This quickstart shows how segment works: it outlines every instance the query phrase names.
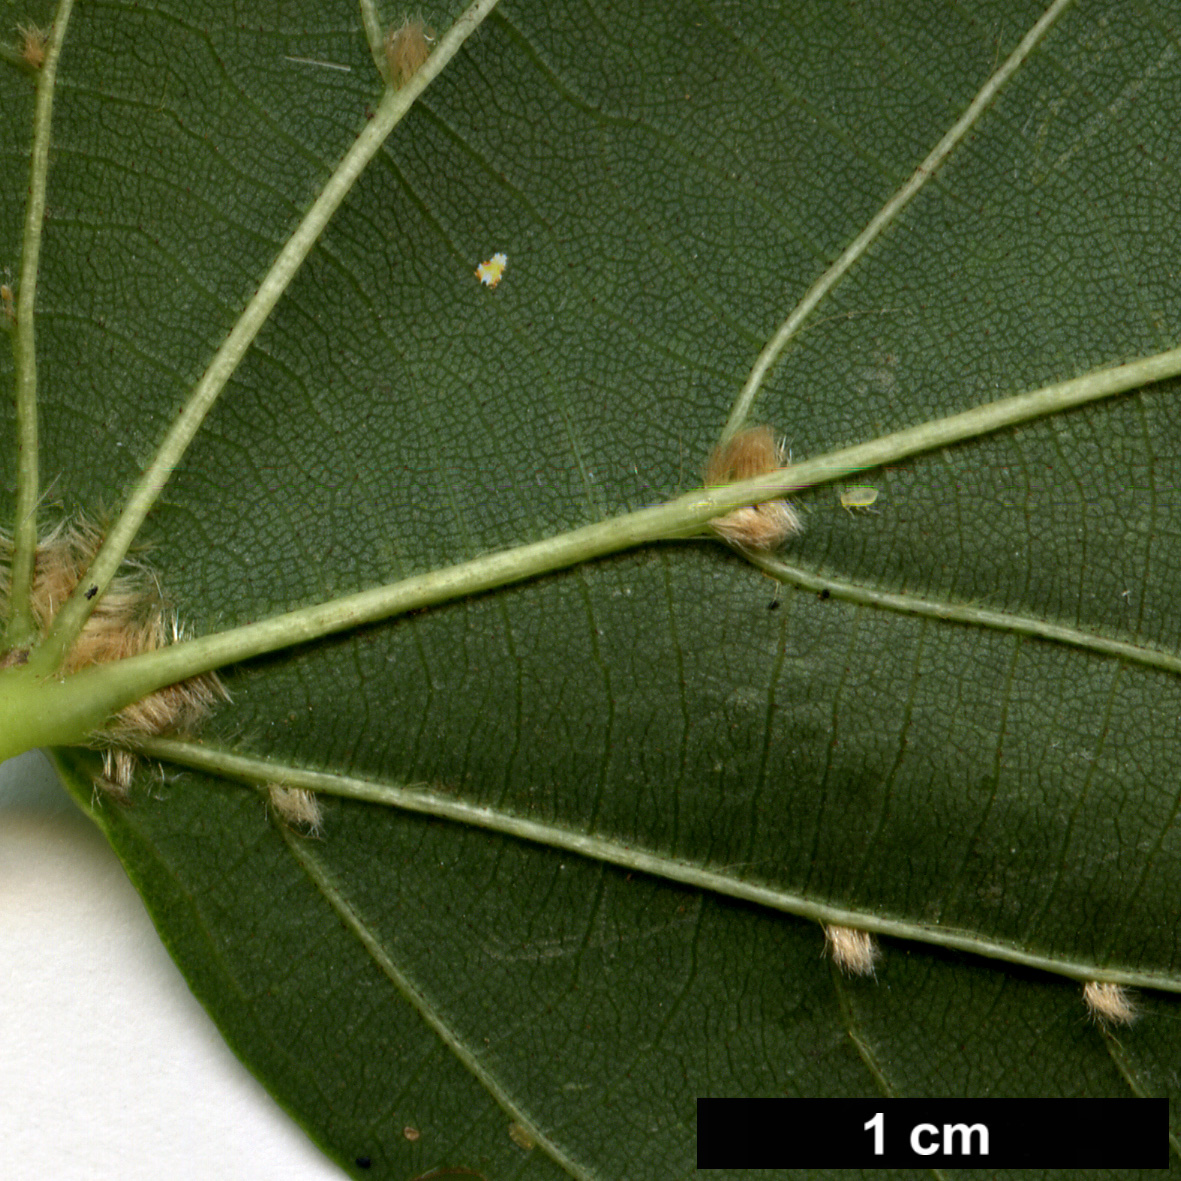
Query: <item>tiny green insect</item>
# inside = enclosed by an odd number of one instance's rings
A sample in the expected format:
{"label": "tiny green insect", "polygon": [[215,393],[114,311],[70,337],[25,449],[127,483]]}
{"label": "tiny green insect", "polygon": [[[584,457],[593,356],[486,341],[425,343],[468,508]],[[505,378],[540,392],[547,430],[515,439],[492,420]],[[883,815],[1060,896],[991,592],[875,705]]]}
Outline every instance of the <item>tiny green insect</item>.
{"label": "tiny green insect", "polygon": [[869,485],[857,485],[848,487],[842,490],[839,497],[841,506],[851,512],[856,509],[868,510],[878,498],[879,494],[878,490]]}

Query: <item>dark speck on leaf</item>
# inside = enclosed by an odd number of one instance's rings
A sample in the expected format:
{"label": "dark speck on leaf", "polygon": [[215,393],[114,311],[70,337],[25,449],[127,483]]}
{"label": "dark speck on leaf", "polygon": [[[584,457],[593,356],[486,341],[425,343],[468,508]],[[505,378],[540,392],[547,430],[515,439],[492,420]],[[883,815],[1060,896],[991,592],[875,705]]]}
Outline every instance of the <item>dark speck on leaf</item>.
{"label": "dark speck on leaf", "polygon": [[830,592],[827,588],[823,588],[818,594],[818,598],[822,601],[828,600],[830,597]]}
{"label": "dark speck on leaf", "polygon": [[356,1167],[364,1169],[369,1169],[371,1166],[371,1159],[367,1156],[360,1156],[355,1159]]}
{"label": "dark speck on leaf", "polygon": [[773,611],[778,609],[779,605],[779,600],[777,599],[772,601],[768,605],[768,610]]}
{"label": "dark speck on leaf", "polygon": [[85,598],[88,600],[92,599],[96,595],[98,590],[97,586],[91,586],[85,593]]}

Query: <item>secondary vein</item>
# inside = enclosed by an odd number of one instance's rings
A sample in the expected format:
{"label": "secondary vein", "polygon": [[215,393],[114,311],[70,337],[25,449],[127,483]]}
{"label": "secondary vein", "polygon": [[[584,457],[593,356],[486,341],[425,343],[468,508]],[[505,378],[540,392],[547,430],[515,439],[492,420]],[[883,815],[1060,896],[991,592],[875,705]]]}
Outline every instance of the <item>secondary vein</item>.
{"label": "secondary vein", "polygon": [[18,452],[17,494],[10,582],[11,590],[5,648],[23,646],[33,641],[37,631],[30,604],[37,542],[36,512],[39,500],[39,447],[37,409],[37,379],[34,310],[46,198],[53,105],[58,63],[74,0],[60,0],[44,61],[38,71],[28,200],[23,235],[19,285],[14,310],[13,341]]}
{"label": "secondary vein", "polygon": [[475,0],[444,37],[416,75],[401,89],[388,88],[375,114],[357,138],[298,227],[280,251],[272,267],[218,351],[150,463],[133,488],[123,509],[78,589],[59,612],[48,635],[29,663],[43,672],[57,669],[123,560],[141,526],[208,413],[321,234],[356,181],[423,90],[438,75],[499,0]]}
{"label": "secondary vein", "polygon": [[145,755],[256,785],[269,782],[389,806],[497,832],[634,871],[829,924],[835,924],[964,951],[1049,972],[1085,982],[1095,980],[1181,993],[1181,976],[1163,972],[1099,968],[1097,964],[1029,952],[1017,945],[971,932],[830,905],[772,885],[747,881],[663,854],[601,836],[527,818],[502,809],[481,806],[434,790],[424,784],[396,785],[303,768],[183,740],[154,738],[136,742],[136,749]]}
{"label": "secondary vein", "polygon": [[824,272],[803,297],[761,352],[736,401],[722,434],[723,442],[741,428],[766,377],[791,339],[795,336],[811,313],[909,203],[974,126],[1002,88],[1028,57],[1072,0],[1055,0],[1029,31],[1006,61],[986,82],[962,116],[939,141],[906,182],[885,204],[835,262]]}

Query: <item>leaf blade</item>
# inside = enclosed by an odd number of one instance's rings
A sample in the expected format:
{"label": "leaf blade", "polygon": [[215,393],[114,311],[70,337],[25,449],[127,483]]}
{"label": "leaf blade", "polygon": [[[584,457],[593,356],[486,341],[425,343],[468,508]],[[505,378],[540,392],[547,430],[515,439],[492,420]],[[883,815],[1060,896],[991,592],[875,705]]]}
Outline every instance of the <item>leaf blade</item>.
{"label": "leaf blade", "polygon": [[[150,524],[167,584],[204,632],[583,523],[690,486],[725,406],[790,297],[857,231],[991,68],[991,8],[969,15],[930,5],[919,28],[898,8],[884,46],[850,14],[793,8],[794,28],[761,10],[736,16],[771,36],[781,76],[716,67],[729,40],[676,8],[599,45],[589,12],[558,29],[524,8],[490,24],[347,204],[237,375],[228,401]],[[436,782],[457,795],[752,876],[795,882],[810,898],[991,929],[1028,947],[1082,948],[1097,970],[1176,966],[1161,916],[1173,862],[1170,719],[1177,717],[1173,680],[1092,656],[794,595],[772,614],[763,578],[720,551],[684,545],[645,552],[326,643],[236,672],[236,707],[216,720],[207,737],[248,753],[403,782]],[[1170,157],[1167,111],[1167,19],[1142,9],[1120,25],[1121,40],[1076,11],[1027,65],[968,146],[843,284],[773,375],[763,404],[811,446],[835,447],[988,400],[999,379],[1023,389],[1162,346],[1179,316],[1165,266],[1126,267],[1145,228],[1167,239],[1174,219],[1152,170]],[[1175,464],[1168,386],[883,472],[889,516],[855,523],[816,504],[794,560],[821,577],[995,609],[1176,651],[1169,494]],[[193,214],[98,166],[58,189],[53,281],[46,285],[48,453],[82,503],[132,476],[170,410],[158,376],[200,371],[175,284],[177,257],[210,265],[209,290],[240,290],[251,250],[208,258]],[[178,153],[178,173],[201,180],[205,207],[237,210],[258,199],[260,237],[314,180],[316,153],[280,167],[284,140],[263,115],[304,110],[313,137],[334,135],[364,99],[342,81],[343,105],[315,115],[317,90],[267,72],[288,34],[217,28],[217,49],[254,104],[272,191],[242,181],[252,159],[234,140],[234,85],[223,85],[212,139],[239,167],[210,163],[197,136]],[[759,915],[760,987],[769,993],[785,961],[824,1014],[840,1011],[812,929]],[[334,858],[418,824],[358,805],[340,806]],[[86,104],[119,52],[76,64],[63,148],[94,132]],[[600,1160],[687,1160],[684,1114],[670,1113],[663,1138],[603,1145]],[[133,233],[102,212],[124,188],[173,248],[141,265]],[[143,156],[135,127],[101,127],[78,160]],[[870,1078],[829,1020],[822,1038],[848,1091]],[[261,418],[272,426],[277,462],[260,470],[241,460]],[[495,294],[478,288],[471,267],[505,247],[511,267]],[[1053,1052],[1097,1079],[1094,1044],[1062,1035]],[[310,11],[307,27],[364,62],[365,45]],[[1044,980],[1031,1012],[1062,1014],[1075,990]],[[553,855],[468,833],[448,838],[522,859]],[[167,77],[163,56],[130,82],[155,102]],[[119,272],[109,318],[98,313],[107,259],[134,264]],[[77,421],[104,442],[112,468],[97,475]],[[217,787],[195,814],[214,827],[232,795]],[[94,223],[118,245],[96,264],[86,252]],[[751,1050],[744,1077],[790,1086]],[[596,1129],[571,1117],[564,1138],[583,1154]],[[761,124],[800,154],[755,152]],[[70,390],[65,364],[76,345],[90,388]],[[1080,280],[1064,291],[1043,278],[1045,258]],[[199,102],[169,99],[175,127],[199,116]],[[168,819],[140,797],[143,830]],[[738,926],[742,908],[700,899]],[[678,1025],[700,1063],[712,1048]],[[637,51],[662,68],[620,70]],[[1086,233],[1073,232],[1084,176]],[[91,12],[89,34],[119,27]],[[909,1042],[887,1041],[901,1071]],[[798,1086],[822,1087],[803,1062]],[[1093,93],[1059,82],[1086,75]],[[505,1005],[522,990],[504,975]],[[155,364],[154,391],[136,380]]]}

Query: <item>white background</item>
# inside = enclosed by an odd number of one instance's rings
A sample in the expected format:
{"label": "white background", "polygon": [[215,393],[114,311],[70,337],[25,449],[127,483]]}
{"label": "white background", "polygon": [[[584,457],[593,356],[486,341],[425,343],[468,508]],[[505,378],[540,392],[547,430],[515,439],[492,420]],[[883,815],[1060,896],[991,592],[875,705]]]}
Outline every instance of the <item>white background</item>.
{"label": "white background", "polygon": [[142,904],[104,838],[66,794],[45,758],[35,752],[0,766],[0,1177],[7,1181],[143,1181],[244,1178],[254,1181],[340,1181],[344,1174],[324,1158],[232,1055],[161,945]]}

